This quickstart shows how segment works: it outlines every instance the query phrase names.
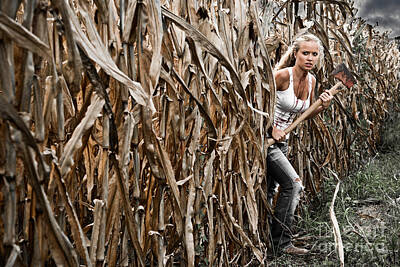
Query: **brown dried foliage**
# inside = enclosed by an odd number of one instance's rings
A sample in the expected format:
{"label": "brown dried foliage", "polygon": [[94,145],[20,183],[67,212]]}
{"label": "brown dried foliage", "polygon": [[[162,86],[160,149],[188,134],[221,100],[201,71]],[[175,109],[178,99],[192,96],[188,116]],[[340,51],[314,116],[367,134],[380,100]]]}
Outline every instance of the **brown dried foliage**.
{"label": "brown dried foliage", "polygon": [[1,5],[0,22],[0,118],[0,189],[0,266],[43,266],[48,263],[63,266],[133,266],[182,264],[186,266],[266,264],[269,207],[265,195],[265,133],[271,122],[275,97],[272,67],[298,32],[307,29],[320,37],[327,51],[324,65],[315,73],[318,81],[318,93],[335,83],[329,74],[336,64],[344,62],[357,75],[359,82],[352,90],[341,93],[329,111],[298,128],[291,138],[291,157],[311,196],[320,189],[326,167],[344,177],[376,149],[381,124],[398,94],[399,52],[384,34],[378,34],[360,19],[354,19],[349,1],[171,1],[38,0],[34,1],[9,1]]}

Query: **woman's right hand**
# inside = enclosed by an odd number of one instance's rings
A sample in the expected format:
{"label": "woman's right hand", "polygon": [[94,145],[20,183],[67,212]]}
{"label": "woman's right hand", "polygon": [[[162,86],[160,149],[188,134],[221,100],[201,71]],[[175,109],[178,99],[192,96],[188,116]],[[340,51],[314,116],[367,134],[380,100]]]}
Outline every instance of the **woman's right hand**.
{"label": "woman's right hand", "polygon": [[279,129],[275,127],[273,127],[272,132],[272,137],[275,141],[280,142],[285,141],[286,137],[286,133],[282,130]]}

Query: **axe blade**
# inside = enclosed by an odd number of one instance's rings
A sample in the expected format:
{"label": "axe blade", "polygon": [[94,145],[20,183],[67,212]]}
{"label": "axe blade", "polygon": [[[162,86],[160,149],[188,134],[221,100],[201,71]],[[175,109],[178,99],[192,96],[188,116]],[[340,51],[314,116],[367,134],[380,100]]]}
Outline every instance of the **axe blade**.
{"label": "axe blade", "polygon": [[345,65],[345,64],[341,63],[343,64],[338,65],[331,74],[336,78],[340,80],[347,88],[351,88],[353,85],[357,83],[357,82],[353,75],[352,74]]}

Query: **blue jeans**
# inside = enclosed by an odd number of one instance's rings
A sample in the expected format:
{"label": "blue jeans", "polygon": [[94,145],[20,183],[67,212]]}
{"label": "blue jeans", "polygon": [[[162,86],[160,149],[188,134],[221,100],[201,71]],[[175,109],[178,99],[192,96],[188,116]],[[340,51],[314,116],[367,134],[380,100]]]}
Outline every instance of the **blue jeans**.
{"label": "blue jeans", "polygon": [[284,248],[291,245],[292,234],[291,233],[291,227],[293,222],[295,210],[299,202],[301,193],[304,188],[298,175],[289,161],[287,157],[288,147],[287,142],[283,142],[272,145],[268,148],[267,161],[267,184],[268,188],[267,193],[267,197],[270,204],[272,204],[273,197],[277,191],[277,185],[279,184],[281,188],[274,211],[275,218],[272,219],[270,233],[271,231],[272,242],[275,248]]}

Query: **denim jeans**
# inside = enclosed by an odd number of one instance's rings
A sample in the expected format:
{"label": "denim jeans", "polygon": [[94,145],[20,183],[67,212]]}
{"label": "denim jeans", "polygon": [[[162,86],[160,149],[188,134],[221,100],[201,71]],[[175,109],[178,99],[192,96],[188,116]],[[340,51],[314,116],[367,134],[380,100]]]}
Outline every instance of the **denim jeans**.
{"label": "denim jeans", "polygon": [[275,218],[272,219],[270,233],[271,231],[272,242],[275,248],[284,248],[291,245],[292,234],[291,233],[291,227],[293,222],[295,210],[299,202],[303,186],[299,177],[287,157],[288,146],[286,141],[269,147],[267,157],[267,170],[268,174],[267,179],[267,187],[268,185],[267,196],[268,200],[272,205],[272,200],[277,190],[277,185],[279,184],[281,188],[274,211]]}

